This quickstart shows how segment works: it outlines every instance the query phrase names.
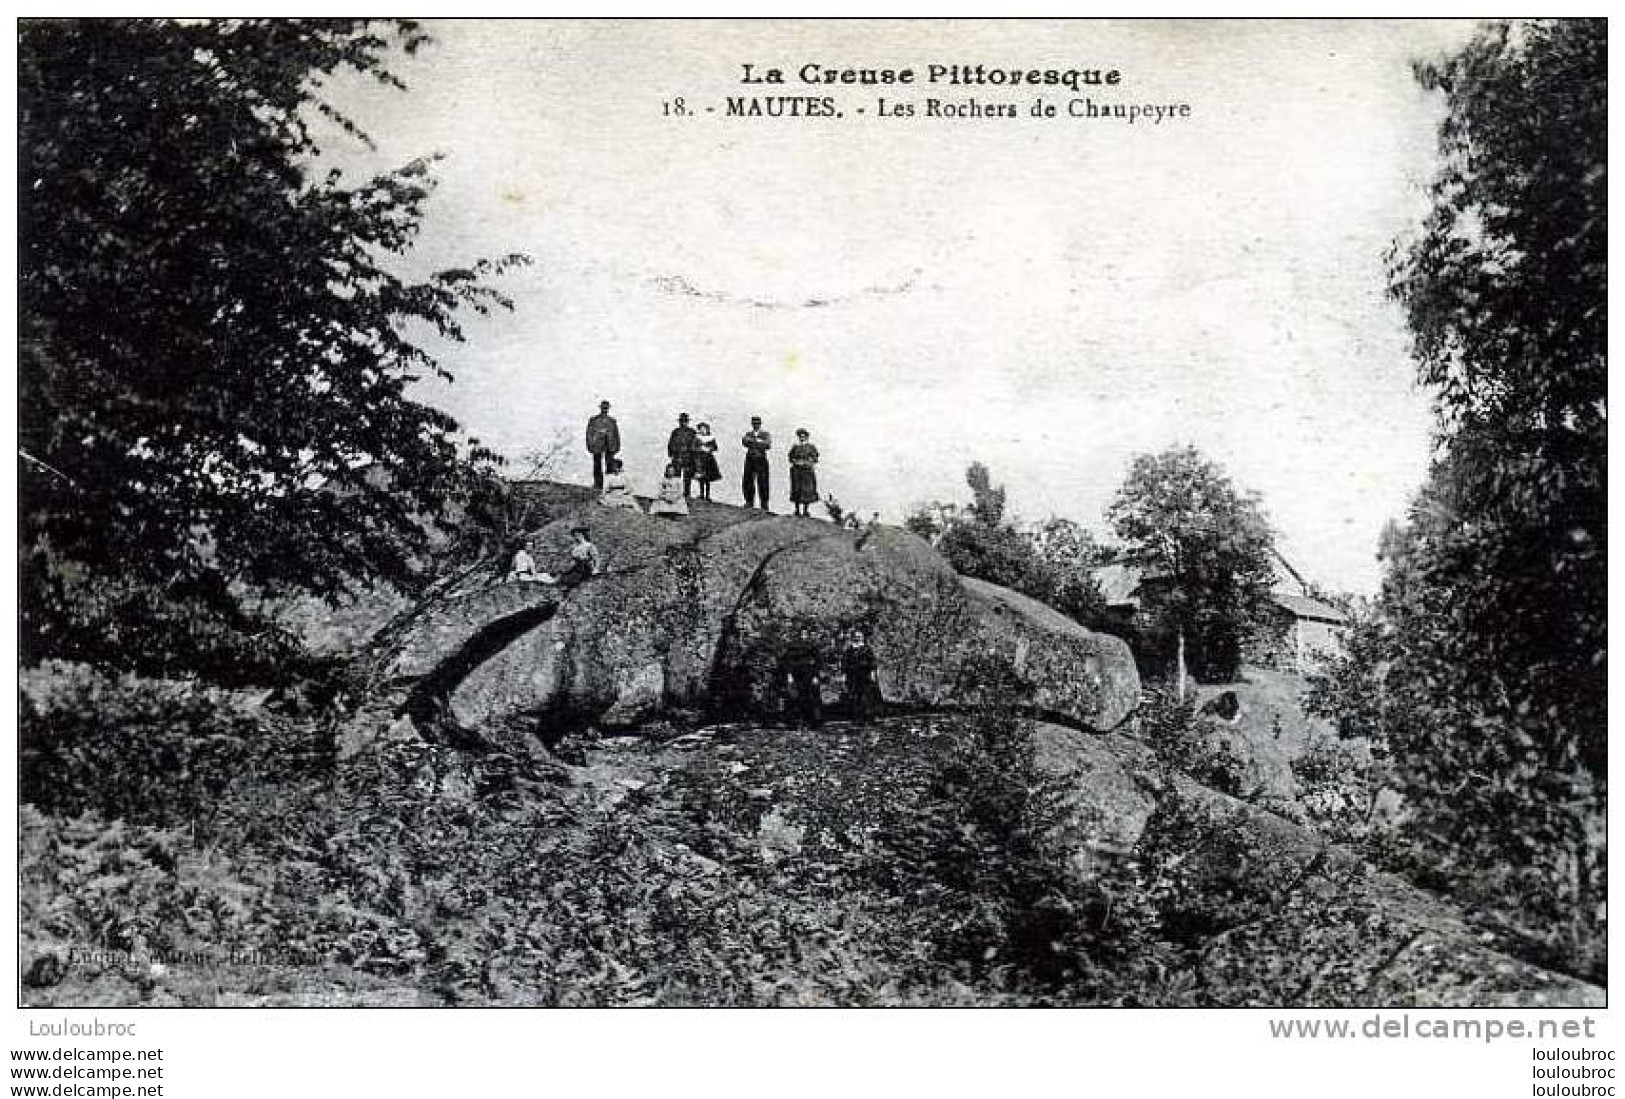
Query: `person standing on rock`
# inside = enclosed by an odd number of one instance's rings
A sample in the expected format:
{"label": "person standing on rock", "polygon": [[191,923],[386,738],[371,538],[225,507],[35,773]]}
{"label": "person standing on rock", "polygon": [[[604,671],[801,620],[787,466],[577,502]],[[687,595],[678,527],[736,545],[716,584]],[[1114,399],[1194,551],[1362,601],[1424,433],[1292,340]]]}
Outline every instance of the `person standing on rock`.
{"label": "person standing on rock", "polygon": [[787,647],[780,663],[780,674],[784,695],[784,717],[802,727],[818,727],[822,722],[821,668],[822,658],[809,629],[803,627]]}
{"label": "person standing on rock", "polygon": [[600,412],[588,420],[586,431],[586,446],[593,459],[593,483],[596,490],[602,491],[607,463],[619,452],[621,445],[617,422],[608,414],[612,404],[606,400],[600,402]]}
{"label": "person standing on rock", "polygon": [[751,430],[743,435],[741,441],[746,453],[742,481],[742,493],[746,507],[755,507],[759,494],[761,510],[769,510],[769,494],[770,480],[767,453],[772,447],[771,434],[762,428],[762,419],[757,416],[751,418]]}
{"label": "person standing on rock", "polygon": [[810,517],[809,505],[820,501],[815,468],[819,460],[819,452],[811,442],[809,430],[803,428],[796,431],[797,443],[791,447],[788,454],[791,480],[791,498],[797,516]]}
{"label": "person standing on rock", "polygon": [[678,426],[672,431],[668,441],[668,459],[679,470],[682,480],[682,492],[685,499],[690,496],[692,481],[695,471],[695,458],[697,446],[697,435],[693,428],[689,426],[689,415],[685,412],[678,416]]}
{"label": "person standing on rock", "polygon": [[694,449],[694,476],[699,485],[700,499],[709,501],[711,497],[711,484],[720,479],[721,474],[717,459],[718,442],[712,433],[708,423],[702,422],[697,425]]}
{"label": "person standing on rock", "polygon": [[854,630],[849,637],[842,659],[846,707],[855,721],[871,721],[879,715],[883,704],[876,677],[878,663],[876,655],[862,630]]}

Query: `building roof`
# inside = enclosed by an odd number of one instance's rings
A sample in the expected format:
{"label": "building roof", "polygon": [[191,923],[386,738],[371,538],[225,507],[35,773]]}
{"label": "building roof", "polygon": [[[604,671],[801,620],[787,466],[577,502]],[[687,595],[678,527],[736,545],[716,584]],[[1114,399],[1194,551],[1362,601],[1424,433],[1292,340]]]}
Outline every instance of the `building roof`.
{"label": "building roof", "polygon": [[1308,618],[1338,624],[1346,624],[1348,620],[1346,614],[1334,607],[1309,597],[1273,591],[1270,596],[1271,601],[1299,618]]}
{"label": "building roof", "polygon": [[[1269,597],[1274,604],[1296,617],[1316,620],[1339,625],[1348,624],[1348,615],[1335,607],[1294,590],[1292,581],[1303,585],[1302,577],[1277,554],[1277,560],[1289,576],[1290,580],[1278,569],[1276,586]],[[1096,568],[1092,574],[1101,591],[1108,607],[1137,607],[1141,605],[1140,591],[1143,581],[1159,579],[1136,564],[1115,563]]]}
{"label": "building roof", "polygon": [[1302,574],[1288,561],[1278,548],[1272,546],[1270,551],[1272,559],[1272,568],[1274,576],[1273,589],[1279,591],[1292,591],[1297,594],[1308,595],[1309,585]]}

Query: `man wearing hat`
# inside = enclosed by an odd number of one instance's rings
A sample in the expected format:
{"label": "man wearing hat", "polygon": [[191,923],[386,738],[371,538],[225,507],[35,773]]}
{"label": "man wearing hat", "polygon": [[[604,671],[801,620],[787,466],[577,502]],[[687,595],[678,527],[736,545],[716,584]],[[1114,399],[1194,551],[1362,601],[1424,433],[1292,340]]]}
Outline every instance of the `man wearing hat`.
{"label": "man wearing hat", "polygon": [[773,443],[770,433],[762,429],[762,418],[754,415],[751,419],[751,430],[742,436],[742,444],[746,452],[742,481],[742,492],[746,507],[754,507],[759,492],[762,510],[769,510],[769,470],[767,453]]}
{"label": "man wearing hat", "polygon": [[668,441],[668,456],[670,461],[682,474],[684,499],[690,498],[691,486],[696,467],[697,434],[693,428],[689,426],[690,415],[685,412],[678,416],[678,425],[672,432]]}
{"label": "man wearing hat", "polygon": [[621,445],[616,421],[609,415],[610,403],[606,400],[600,403],[598,414],[589,419],[586,430],[586,446],[593,459],[593,481],[595,490],[603,490],[605,468],[609,460],[618,454]]}

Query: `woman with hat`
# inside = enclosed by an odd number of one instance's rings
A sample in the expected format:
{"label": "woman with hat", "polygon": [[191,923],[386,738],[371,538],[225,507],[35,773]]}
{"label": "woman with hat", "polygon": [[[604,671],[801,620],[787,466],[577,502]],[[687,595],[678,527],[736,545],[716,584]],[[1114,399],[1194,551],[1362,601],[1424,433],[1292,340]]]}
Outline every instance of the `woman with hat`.
{"label": "woman with hat", "polygon": [[570,564],[555,582],[562,587],[576,586],[602,570],[602,555],[596,546],[591,542],[588,527],[577,525],[571,532],[574,541],[570,549]]}
{"label": "woman with hat", "polygon": [[795,515],[810,517],[809,506],[820,499],[817,484],[815,468],[819,459],[819,451],[810,441],[810,433],[806,428],[796,430],[797,442],[790,449],[788,454],[791,480],[791,500],[795,507]]}

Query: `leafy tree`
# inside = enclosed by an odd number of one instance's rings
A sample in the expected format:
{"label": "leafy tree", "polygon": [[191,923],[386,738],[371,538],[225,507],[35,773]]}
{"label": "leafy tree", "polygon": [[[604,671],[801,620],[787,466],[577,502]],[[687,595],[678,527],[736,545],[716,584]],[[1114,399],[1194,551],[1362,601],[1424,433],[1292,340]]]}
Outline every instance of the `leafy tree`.
{"label": "leafy tree", "polygon": [[1023,533],[1038,560],[1043,563],[1045,594],[1039,598],[1090,628],[1100,628],[1107,616],[1104,597],[1094,577],[1094,570],[1112,560],[1115,552],[1073,520],[1054,516]]}
{"label": "leafy tree", "polygon": [[358,578],[411,583],[437,526],[454,520],[479,482],[478,464],[495,456],[460,436],[449,417],[410,398],[409,385],[424,375],[448,376],[413,333],[461,339],[458,311],[512,306],[487,283],[518,256],[407,280],[395,261],[410,249],[433,186],[427,159],[349,186],[336,171],[318,172],[317,117],[364,143],[366,135],[323,98],[323,81],[349,70],[400,87],[386,63],[392,49],[415,52],[427,39],[411,22],[344,21],[29,20],[19,26],[20,340],[20,466],[24,652],[145,660],[153,650],[129,643],[140,607],[162,602],[174,613],[141,619],[158,646],[197,647],[197,632],[257,633],[234,595],[242,586],[292,586],[335,599]]}
{"label": "leafy tree", "polygon": [[939,502],[921,506],[905,519],[905,528],[931,540],[958,573],[1014,589],[1046,603],[1087,626],[1096,627],[1104,617],[1104,600],[1089,571],[1106,557],[1106,553],[1088,533],[1071,520],[1053,518],[1033,529],[1019,529],[1006,520],[1006,489],[994,484],[988,467],[977,461],[966,469],[966,482],[973,495],[969,505]]}
{"label": "leafy tree", "polygon": [[1053,516],[1029,530],[1029,537],[1040,556],[1052,561],[1073,565],[1081,569],[1091,569],[1114,561],[1116,554],[1115,548],[1102,543],[1088,530],[1073,520],[1057,516]]}
{"label": "leafy tree", "polygon": [[1437,460],[1404,525],[1385,533],[1386,576],[1375,623],[1327,684],[1327,708],[1355,730],[1377,727],[1392,749],[1394,770],[1414,811],[1415,852],[1425,867],[1489,901],[1511,924],[1572,968],[1601,970],[1604,812],[1606,788],[1606,26],[1600,19],[1494,25],[1456,56],[1418,69],[1419,80],[1446,100],[1431,211],[1417,237],[1393,252],[1390,289],[1408,313],[1421,380],[1433,390],[1439,427]]}
{"label": "leafy tree", "polygon": [[1498,25],[1447,62],[1419,70],[1424,84],[1443,91],[1449,111],[1440,131],[1441,169],[1432,189],[1433,208],[1420,237],[1394,255],[1391,290],[1408,312],[1421,379],[1435,391],[1443,455],[1407,534],[1421,587],[1447,591],[1454,634],[1468,660],[1469,698],[1497,698],[1514,668],[1528,706],[1576,738],[1569,752],[1599,773],[1603,768],[1603,698],[1606,640],[1606,25],[1596,20]]}
{"label": "leafy tree", "polygon": [[1336,722],[1339,735],[1346,739],[1367,738],[1379,755],[1388,751],[1387,732],[1389,725],[1383,684],[1389,672],[1395,641],[1388,620],[1375,610],[1356,609],[1352,614],[1339,651],[1328,655],[1310,676],[1303,703],[1309,712]]}
{"label": "leafy tree", "polygon": [[985,527],[998,528],[1003,524],[1006,504],[1006,491],[1003,485],[993,485],[990,469],[980,462],[973,462],[966,470],[966,481],[972,492],[973,498],[968,510],[972,519]]}
{"label": "leafy tree", "polygon": [[1260,624],[1273,577],[1273,534],[1256,494],[1239,491],[1220,467],[1191,447],[1175,447],[1161,453],[1137,456],[1106,514],[1125,546],[1124,559],[1146,571],[1155,616],[1189,645],[1188,658],[1197,677],[1215,681],[1233,680],[1239,666],[1243,641]]}

